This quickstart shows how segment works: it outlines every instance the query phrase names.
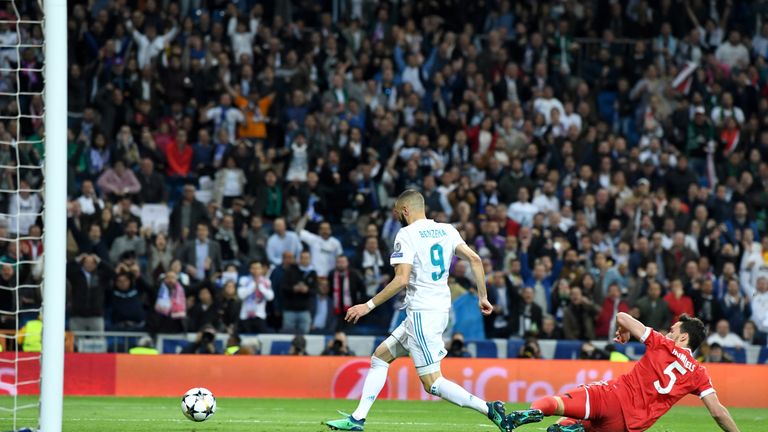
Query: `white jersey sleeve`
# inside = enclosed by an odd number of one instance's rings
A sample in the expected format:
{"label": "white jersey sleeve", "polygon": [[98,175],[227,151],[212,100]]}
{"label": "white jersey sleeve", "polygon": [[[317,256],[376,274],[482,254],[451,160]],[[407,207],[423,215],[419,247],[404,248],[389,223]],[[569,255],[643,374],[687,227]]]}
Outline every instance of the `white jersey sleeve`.
{"label": "white jersey sleeve", "polygon": [[415,259],[416,251],[414,246],[411,241],[407,231],[402,229],[401,228],[396,236],[393,248],[393,252],[390,257],[390,265],[403,264],[413,264]]}
{"label": "white jersey sleeve", "polygon": [[457,247],[461,245],[466,243],[456,228],[451,225],[446,225],[450,228],[447,229],[448,233],[450,239],[453,244],[452,248],[455,253]]}

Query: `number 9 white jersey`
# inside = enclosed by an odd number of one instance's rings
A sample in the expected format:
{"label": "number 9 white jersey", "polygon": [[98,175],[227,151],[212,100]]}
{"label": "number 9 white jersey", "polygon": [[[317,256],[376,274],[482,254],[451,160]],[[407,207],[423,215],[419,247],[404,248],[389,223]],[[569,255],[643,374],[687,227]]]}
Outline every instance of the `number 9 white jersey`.
{"label": "number 9 white jersey", "polygon": [[447,282],[450,267],[456,247],[465,243],[456,229],[450,224],[438,223],[430,219],[421,219],[409,225],[400,229],[396,237],[392,254],[390,260],[391,265],[402,264],[412,264],[412,270],[407,290],[405,303],[408,310],[415,311],[449,311],[451,304],[451,297]]}

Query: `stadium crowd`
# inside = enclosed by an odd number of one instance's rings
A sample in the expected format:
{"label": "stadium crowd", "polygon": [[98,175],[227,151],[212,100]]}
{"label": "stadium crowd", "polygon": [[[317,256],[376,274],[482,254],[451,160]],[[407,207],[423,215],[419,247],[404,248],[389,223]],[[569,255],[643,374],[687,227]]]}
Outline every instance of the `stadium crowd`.
{"label": "stadium crowd", "polygon": [[[478,310],[473,274],[463,262],[452,263],[449,282],[454,299],[453,330],[467,339],[522,337],[587,340],[612,338],[616,313],[622,310],[663,331],[682,313],[695,314],[712,328],[711,343],[729,347],[764,343],[768,325],[768,26],[763,2],[683,0],[441,1],[340,1],[337,20],[329,2],[306,1],[96,0],[69,2],[69,93],[68,320],[70,330],[147,330],[153,333],[199,331],[208,325],[220,332],[357,333],[384,334],[402,319],[399,303],[379,308],[358,327],[345,327],[341,319],[346,309],[378,292],[393,274],[388,259],[399,224],[389,210],[394,197],[409,187],[423,192],[432,219],[453,223],[483,258],[494,315],[483,319]],[[2,200],[11,215],[4,236],[39,236],[41,227],[34,216],[16,215],[40,211],[40,177],[33,170],[5,171],[2,189],[23,189]],[[40,277],[35,268],[16,264],[43,252],[38,241],[8,242],[0,283],[14,286]],[[0,154],[4,164],[26,165],[43,158],[40,145],[20,144]],[[41,112],[39,97],[2,107],[4,115]],[[21,129],[26,141],[40,140],[42,122],[23,119]],[[6,63],[36,64],[35,52],[27,48],[18,59],[4,51]],[[39,72],[22,76],[21,91],[42,86]],[[37,304],[40,294],[29,288],[20,295],[21,303]],[[13,26],[0,27],[0,38],[14,38]],[[4,311],[16,307],[10,296],[1,300]],[[15,126],[6,122],[0,134],[10,135]]]}

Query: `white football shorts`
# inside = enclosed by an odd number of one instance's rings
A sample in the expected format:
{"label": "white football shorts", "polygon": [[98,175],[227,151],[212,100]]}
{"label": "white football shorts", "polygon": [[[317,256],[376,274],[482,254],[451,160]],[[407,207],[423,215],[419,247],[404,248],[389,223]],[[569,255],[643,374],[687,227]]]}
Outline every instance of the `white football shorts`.
{"label": "white football shorts", "polygon": [[390,335],[403,347],[409,352],[416,368],[422,368],[439,362],[445,357],[447,353],[443,339],[443,334],[449,322],[449,313],[436,311],[407,311],[405,320]]}

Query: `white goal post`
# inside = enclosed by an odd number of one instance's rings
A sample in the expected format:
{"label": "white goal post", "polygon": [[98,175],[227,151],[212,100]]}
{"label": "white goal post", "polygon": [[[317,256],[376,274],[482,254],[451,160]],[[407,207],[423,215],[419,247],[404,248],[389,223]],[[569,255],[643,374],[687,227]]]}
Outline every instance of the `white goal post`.
{"label": "white goal post", "polygon": [[67,132],[67,79],[68,75],[67,56],[67,0],[43,0],[44,18],[44,103],[45,153],[44,176],[45,181],[44,222],[43,316],[43,335],[42,344],[40,428],[41,432],[58,432],[62,431],[66,284],[65,286],[66,266]]}

